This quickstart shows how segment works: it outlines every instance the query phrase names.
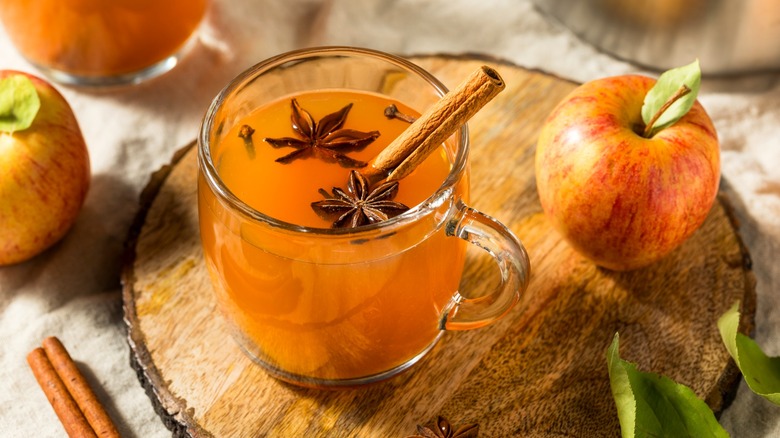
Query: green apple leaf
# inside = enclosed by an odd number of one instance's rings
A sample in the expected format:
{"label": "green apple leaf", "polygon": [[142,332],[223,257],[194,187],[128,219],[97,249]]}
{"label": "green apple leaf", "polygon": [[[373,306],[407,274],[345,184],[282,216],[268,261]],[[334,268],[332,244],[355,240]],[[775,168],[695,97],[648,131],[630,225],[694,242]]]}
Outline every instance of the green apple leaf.
{"label": "green apple leaf", "polygon": [[739,318],[739,301],[717,321],[719,330],[727,349],[741,371],[750,389],[757,394],[762,396],[775,404],[780,405],[780,357],[768,357],[752,339],[738,332]]}
{"label": "green apple leaf", "polygon": [[622,360],[619,356],[619,336],[616,332],[612,343],[607,352],[607,357],[611,389],[616,405],[623,438],[654,437],[729,437],[728,433],[720,426],[710,408],[688,387],[677,383],[666,377],[655,374],[638,371],[635,364]]}
{"label": "green apple leaf", "polygon": [[20,131],[30,127],[38,112],[40,107],[40,100],[34,85],[29,78],[21,74],[15,74],[0,80],[0,131],[11,132]]}
{"label": "green apple leaf", "polygon": [[[698,59],[688,65],[669,70],[660,75],[656,83],[646,95],[641,113],[645,125],[651,127],[648,137],[660,130],[672,125],[688,112],[696,100],[700,88],[701,78],[701,73]],[[690,91],[681,97],[676,96],[684,84]],[[669,102],[674,102],[665,109]]]}

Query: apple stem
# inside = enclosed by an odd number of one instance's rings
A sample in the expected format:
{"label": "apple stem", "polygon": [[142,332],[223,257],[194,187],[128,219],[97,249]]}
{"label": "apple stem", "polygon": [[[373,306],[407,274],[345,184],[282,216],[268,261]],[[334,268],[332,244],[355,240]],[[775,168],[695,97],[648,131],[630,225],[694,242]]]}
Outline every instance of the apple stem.
{"label": "apple stem", "polygon": [[644,130],[642,135],[646,138],[650,138],[650,135],[656,122],[665,111],[678,100],[692,91],[687,85],[683,84],[663,105],[653,116],[646,126]]}

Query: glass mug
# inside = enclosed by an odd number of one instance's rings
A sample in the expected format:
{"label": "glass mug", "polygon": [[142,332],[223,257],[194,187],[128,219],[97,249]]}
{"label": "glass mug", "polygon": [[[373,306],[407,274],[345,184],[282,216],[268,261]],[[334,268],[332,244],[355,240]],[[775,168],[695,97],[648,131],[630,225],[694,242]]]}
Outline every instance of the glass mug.
{"label": "glass mug", "polygon": [[[230,190],[219,171],[223,159],[213,155],[253,110],[276,100],[315,90],[357,90],[390,97],[421,113],[446,93],[444,85],[426,71],[402,58],[372,50],[343,47],[324,47],[286,53],[259,63],[236,78],[215,98],[205,116],[198,138],[198,207],[202,246],[219,307],[241,348],[273,376],[291,383],[312,387],[355,386],[382,380],[409,368],[432,348],[445,330],[461,330],[485,326],[509,312],[526,288],[530,273],[529,261],[524,247],[504,225],[466,205],[469,194],[468,171],[468,129],[465,125],[443,145],[448,163],[439,186],[426,195],[424,201],[394,218],[352,229],[301,226],[278,219],[252,207]],[[500,280],[495,290],[476,298],[458,292],[469,242],[487,251],[499,266]],[[257,184],[263,183],[264,174],[256,174]]]}
{"label": "glass mug", "polygon": [[115,85],[133,83],[164,73],[175,66],[179,58],[191,44],[193,34],[204,17],[208,0],[3,0],[0,16],[10,39],[21,54],[52,80],[69,85]]}

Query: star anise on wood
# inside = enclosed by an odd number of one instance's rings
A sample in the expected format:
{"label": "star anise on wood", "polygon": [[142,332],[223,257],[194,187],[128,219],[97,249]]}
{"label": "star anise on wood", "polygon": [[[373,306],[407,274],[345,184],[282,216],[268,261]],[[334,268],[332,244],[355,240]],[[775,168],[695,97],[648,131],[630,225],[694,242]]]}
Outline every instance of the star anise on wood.
{"label": "star anise on wood", "polygon": [[447,419],[441,416],[439,416],[434,424],[423,426],[417,425],[417,435],[412,435],[406,438],[475,438],[478,436],[479,428],[479,424],[467,424],[456,428],[451,425]]}
{"label": "star anise on wood", "polygon": [[336,162],[345,167],[365,167],[368,163],[348,157],[345,153],[362,149],[379,137],[380,133],[376,131],[364,132],[352,129],[343,128],[348,114],[353,105],[351,102],[340,110],[323,117],[319,122],[315,122],[311,114],[300,106],[297,100],[293,98],[291,102],[292,111],[291,116],[292,129],[300,138],[287,137],[277,138],[265,138],[264,140],[274,148],[291,147],[296,150],[275,160],[281,163],[287,164],[298,158],[315,157],[322,159],[328,162]]}
{"label": "star anise on wood", "polygon": [[376,223],[398,215],[409,209],[406,205],[391,200],[397,195],[399,185],[398,181],[387,181],[370,190],[368,179],[364,175],[355,170],[351,170],[347,185],[347,192],[338,187],[334,187],[331,194],[320,188],[320,192],[326,199],[311,203],[312,207],[317,214],[327,220],[333,220],[332,228],[357,227],[363,225]]}

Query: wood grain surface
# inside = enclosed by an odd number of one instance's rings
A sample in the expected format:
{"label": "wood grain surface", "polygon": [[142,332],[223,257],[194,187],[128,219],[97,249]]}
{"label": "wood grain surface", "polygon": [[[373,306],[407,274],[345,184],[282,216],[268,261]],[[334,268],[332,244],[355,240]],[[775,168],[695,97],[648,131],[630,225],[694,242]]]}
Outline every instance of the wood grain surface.
{"label": "wood grain surface", "polygon": [[[508,87],[471,121],[472,206],[501,220],[525,243],[532,265],[531,285],[511,314],[490,327],[471,331],[447,333],[429,355],[409,371],[387,381],[362,388],[330,391],[302,389],[271,379],[237,348],[216,309],[200,246],[197,222],[196,181],[196,149],[190,145],[180,151],[169,166],[155,173],[142,196],[140,212],[129,236],[123,278],[124,309],[134,368],[165,423],[176,436],[256,437],[261,436],[406,437],[441,414],[454,424],[479,423],[481,437],[618,437],[618,419],[609,385],[605,352],[616,332],[620,333],[621,357],[638,364],[640,370],[661,373],[691,387],[718,414],[733,395],[739,375],[721,341],[715,321],[738,299],[742,302],[741,332],[752,331],[755,301],[754,280],[747,251],[741,243],[722,195],[701,229],[671,256],[643,270],[617,274],[598,268],[574,252],[550,226],[541,212],[534,181],[534,143],[544,117],[576,84],[536,71],[531,71],[491,59],[429,56],[412,59],[451,87],[483,63],[498,69]],[[473,257],[464,282],[471,289],[490,288],[494,264],[485,257]]]}

